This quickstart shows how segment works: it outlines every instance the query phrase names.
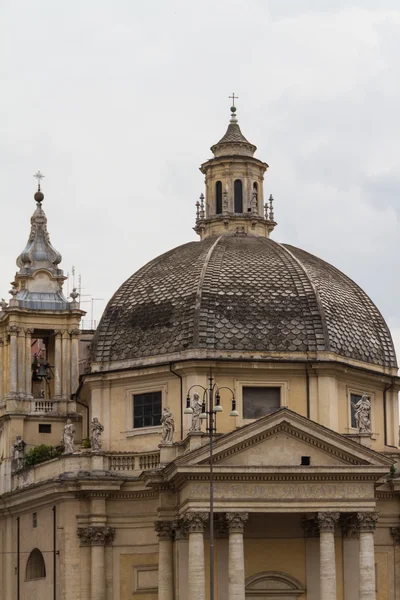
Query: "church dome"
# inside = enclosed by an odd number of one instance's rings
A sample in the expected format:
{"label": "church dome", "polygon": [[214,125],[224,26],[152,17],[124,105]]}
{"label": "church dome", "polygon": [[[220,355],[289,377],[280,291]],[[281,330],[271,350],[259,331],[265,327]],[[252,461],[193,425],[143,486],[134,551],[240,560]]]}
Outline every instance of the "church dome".
{"label": "church dome", "polygon": [[267,237],[247,235],[240,232],[207,237],[201,241],[184,244],[156,258],[130,277],[118,290],[108,304],[93,341],[92,361],[98,363],[128,361],[143,364],[149,359],[166,361],[193,357],[226,358],[301,359],[301,353],[313,359],[325,352],[349,359],[384,367],[396,367],[395,351],[389,330],[379,311],[364,291],[336,268],[307,252],[286,244],[280,244]]}

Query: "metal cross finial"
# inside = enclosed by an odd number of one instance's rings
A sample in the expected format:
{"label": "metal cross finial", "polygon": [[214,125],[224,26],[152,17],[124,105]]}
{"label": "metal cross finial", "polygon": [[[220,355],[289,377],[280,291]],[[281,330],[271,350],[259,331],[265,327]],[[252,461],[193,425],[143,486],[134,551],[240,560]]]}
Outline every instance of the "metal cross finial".
{"label": "metal cross finial", "polygon": [[38,181],[38,191],[40,191],[40,187],[41,179],[43,179],[45,176],[38,170],[36,174],[34,174],[34,176]]}
{"label": "metal cross finial", "polygon": [[229,97],[229,98],[233,100],[233,106],[235,106],[235,99],[239,99],[238,98],[233,92],[233,95]]}

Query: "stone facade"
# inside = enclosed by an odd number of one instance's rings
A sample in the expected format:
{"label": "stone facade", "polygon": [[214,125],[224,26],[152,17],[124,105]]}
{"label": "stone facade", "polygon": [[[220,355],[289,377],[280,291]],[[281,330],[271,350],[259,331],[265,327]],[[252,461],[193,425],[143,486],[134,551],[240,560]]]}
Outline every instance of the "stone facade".
{"label": "stone facade", "polygon": [[[268,238],[275,224],[271,206],[264,207],[263,179],[267,166],[253,156],[256,149],[242,134],[233,111],[227,133],[212,149],[215,157],[201,166],[206,178],[206,207],[199,205],[195,227],[203,241],[172,251],[143,268],[118,291],[99,325],[87,371],[79,376],[78,366],[81,311],[75,293],[68,303],[62,294],[61,255],[47,245],[47,268],[35,268],[36,237],[49,244],[41,191],[27,247],[21,255],[9,305],[3,302],[0,317],[0,563],[1,599],[84,600],[210,600],[210,556],[214,556],[214,599],[396,600],[400,598],[400,495],[397,394],[400,387],[393,347],[385,321],[364,292],[329,265],[293,247],[279,245]],[[74,450],[34,466],[25,466],[25,451],[44,442],[58,446],[68,418],[73,431]],[[210,508],[210,441],[203,416],[210,408],[211,397],[223,410],[216,415],[217,433],[213,440],[213,512]],[[256,418],[247,418],[248,390],[267,399],[271,389],[279,402]],[[31,341],[40,338],[46,348],[46,358],[32,368]],[[363,428],[357,426],[353,405],[368,396]],[[241,179],[245,212],[235,213],[234,186]],[[156,403],[151,424],[136,407]],[[222,213],[216,212],[215,182],[222,182]],[[194,428],[190,412],[195,392],[200,411]],[[46,303],[56,290],[59,303],[51,308]],[[51,433],[40,432],[39,425],[51,425]],[[165,414],[174,426],[167,433]]]}

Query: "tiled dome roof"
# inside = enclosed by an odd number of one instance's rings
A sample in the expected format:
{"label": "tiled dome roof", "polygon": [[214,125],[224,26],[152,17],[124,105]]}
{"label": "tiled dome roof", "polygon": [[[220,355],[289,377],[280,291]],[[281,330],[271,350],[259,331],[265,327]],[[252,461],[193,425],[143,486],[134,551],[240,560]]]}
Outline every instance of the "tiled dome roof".
{"label": "tiled dome roof", "polygon": [[143,359],[156,356],[167,358],[184,351],[186,356],[201,351],[203,356],[247,356],[252,353],[268,358],[277,353],[331,351],[340,356],[386,367],[396,367],[396,357],[390,333],[381,314],[363,290],[337,269],[311,254],[288,245],[282,245],[264,237],[236,235],[225,235],[185,244],[166,253],[150,262],[127,280],[109,302],[94,338],[92,354],[92,362],[107,362]]}

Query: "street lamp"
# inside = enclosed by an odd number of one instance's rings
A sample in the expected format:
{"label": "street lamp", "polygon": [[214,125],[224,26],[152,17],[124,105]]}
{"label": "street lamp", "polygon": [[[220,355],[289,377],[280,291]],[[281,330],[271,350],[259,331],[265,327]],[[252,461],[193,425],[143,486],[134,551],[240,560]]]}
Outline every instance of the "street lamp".
{"label": "street lamp", "polygon": [[[210,600],[214,600],[214,524],[213,520],[214,514],[213,458],[213,436],[216,431],[216,414],[224,411],[221,405],[220,390],[227,389],[232,395],[232,404],[229,416],[234,417],[239,416],[236,406],[236,401],[234,393],[232,389],[226,386],[219,387],[213,378],[211,369],[210,369],[208,389],[201,385],[197,384],[190,387],[187,393],[186,406],[184,410],[184,414],[193,414],[193,409],[191,406],[191,398],[190,393],[193,388],[197,387],[203,389],[202,411],[200,415],[200,420],[209,420],[206,429],[209,435],[210,461]],[[215,396],[215,406],[214,403],[214,394]]]}

